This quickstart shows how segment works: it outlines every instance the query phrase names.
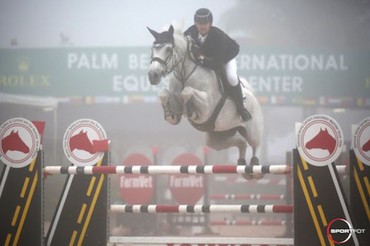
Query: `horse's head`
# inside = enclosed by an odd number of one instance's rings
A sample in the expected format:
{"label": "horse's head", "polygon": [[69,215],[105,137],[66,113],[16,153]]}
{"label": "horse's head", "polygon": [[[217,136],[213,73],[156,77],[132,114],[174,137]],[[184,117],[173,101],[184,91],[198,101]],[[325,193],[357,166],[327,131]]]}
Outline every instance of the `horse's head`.
{"label": "horse's head", "polygon": [[87,132],[82,130],[79,133],[71,137],[69,143],[70,150],[73,151],[74,149],[83,150],[88,152],[91,154],[95,154],[96,152],[94,149],[92,144],[87,135]]}
{"label": "horse's head", "polygon": [[306,143],[306,145],[305,145],[307,149],[313,149],[317,148],[319,149],[328,150],[331,155],[333,151],[334,151],[336,142],[334,138],[329,134],[327,129],[325,127],[324,131],[323,129],[320,129],[320,131],[316,136]]}
{"label": "horse's head", "polygon": [[162,78],[172,71],[175,65],[173,61],[174,49],[175,45],[174,34],[174,29],[172,25],[171,25],[168,30],[163,32],[159,33],[149,28],[148,29],[153,36],[154,36],[155,40],[152,47],[152,53],[151,62],[149,67],[148,76],[149,80],[152,85],[156,85],[159,84]]}

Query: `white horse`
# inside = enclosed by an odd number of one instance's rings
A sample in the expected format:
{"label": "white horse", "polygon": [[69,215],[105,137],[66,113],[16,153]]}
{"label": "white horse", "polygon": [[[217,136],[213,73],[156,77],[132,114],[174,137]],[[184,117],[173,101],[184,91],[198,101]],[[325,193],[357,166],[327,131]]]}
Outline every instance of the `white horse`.
{"label": "white horse", "polygon": [[[155,39],[152,48],[152,59],[149,67],[148,76],[149,80],[152,85],[158,85],[163,77],[170,76],[169,84],[169,88],[162,91],[159,95],[164,111],[165,119],[170,123],[174,125],[179,124],[183,115],[197,129],[207,132],[207,137],[206,142],[208,146],[216,150],[221,150],[234,146],[239,149],[239,154],[238,165],[247,165],[245,158],[248,144],[252,147],[252,154],[250,165],[259,165],[258,154],[263,132],[263,118],[261,108],[257,100],[249,83],[244,82],[243,93],[245,98],[244,103],[253,118],[246,122],[242,122],[239,116],[233,101],[222,94],[222,87],[216,74],[213,70],[200,66],[195,60],[191,51],[192,41],[190,37],[185,37],[180,29],[174,30],[172,24],[168,30],[160,33],[148,28]],[[261,178],[261,175],[245,175],[246,179],[255,178]]]}

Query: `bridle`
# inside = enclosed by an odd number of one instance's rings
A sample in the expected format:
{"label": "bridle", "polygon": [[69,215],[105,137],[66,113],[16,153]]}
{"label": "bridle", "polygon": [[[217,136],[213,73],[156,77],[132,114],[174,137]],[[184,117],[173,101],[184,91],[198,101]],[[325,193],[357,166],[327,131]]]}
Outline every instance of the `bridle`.
{"label": "bridle", "polygon": [[[168,56],[164,59],[163,59],[159,57],[153,56],[153,51],[152,53],[151,60],[150,64],[154,62],[155,61],[159,62],[163,67],[164,65],[164,71],[162,75],[165,77],[166,76],[175,70],[176,67],[181,63],[182,63],[182,68],[186,59],[186,57],[189,53],[190,52],[189,45],[190,42],[187,37],[185,37],[187,42],[187,50],[184,56],[183,56],[176,61],[173,61],[174,64],[169,68],[169,63],[173,60],[174,54],[175,45],[173,42],[155,43],[154,43],[152,48],[160,48],[168,44],[171,44],[171,51]],[[198,65],[197,66],[197,62],[195,66],[192,70],[187,76],[183,75],[183,72],[181,71],[178,72],[179,76],[175,74],[175,77],[180,80],[184,84],[191,75],[194,72]]]}
{"label": "bridle", "polygon": [[168,55],[164,61],[162,58],[158,57],[154,57],[152,53],[151,63],[155,61],[157,61],[162,64],[162,65],[167,66],[167,63],[171,58],[173,54],[173,49],[174,45],[172,42],[167,42],[165,43],[160,43],[156,44],[156,43],[153,44],[153,48],[160,48],[168,44],[172,44],[170,45],[173,46],[171,49],[171,51],[169,55]]}
{"label": "bridle", "polygon": [[154,43],[152,48],[161,48],[166,45],[169,44],[171,44],[171,51],[167,57],[163,60],[163,59],[159,57],[153,56],[153,51],[151,56],[151,60],[150,64],[151,64],[156,61],[160,63],[165,68],[164,71],[163,76],[165,76],[173,71],[173,70],[175,66],[172,67],[170,71],[168,65],[168,64],[172,58],[173,57],[174,43],[170,42],[167,42],[163,43],[157,43],[159,44]]}

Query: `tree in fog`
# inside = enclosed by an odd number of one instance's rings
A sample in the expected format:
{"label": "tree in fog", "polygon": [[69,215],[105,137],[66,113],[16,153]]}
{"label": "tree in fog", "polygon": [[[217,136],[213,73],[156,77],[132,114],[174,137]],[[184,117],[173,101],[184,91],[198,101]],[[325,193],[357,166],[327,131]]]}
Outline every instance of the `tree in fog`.
{"label": "tree in fog", "polygon": [[311,47],[364,48],[370,48],[370,0],[356,0],[352,1],[344,0],[336,0],[314,1],[298,0],[294,1],[284,0],[240,0],[235,7],[226,12],[222,18],[226,23],[226,30],[237,34],[239,40],[242,44],[261,45]]}

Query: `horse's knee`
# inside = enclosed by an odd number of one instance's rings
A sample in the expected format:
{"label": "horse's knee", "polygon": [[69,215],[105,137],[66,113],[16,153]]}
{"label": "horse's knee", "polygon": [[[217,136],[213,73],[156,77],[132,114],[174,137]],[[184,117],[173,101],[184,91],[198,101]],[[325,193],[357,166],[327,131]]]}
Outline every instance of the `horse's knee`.
{"label": "horse's knee", "polygon": [[193,89],[189,87],[185,87],[181,93],[181,94],[183,98],[183,100],[185,104],[189,102],[188,101],[192,98],[193,94]]}

